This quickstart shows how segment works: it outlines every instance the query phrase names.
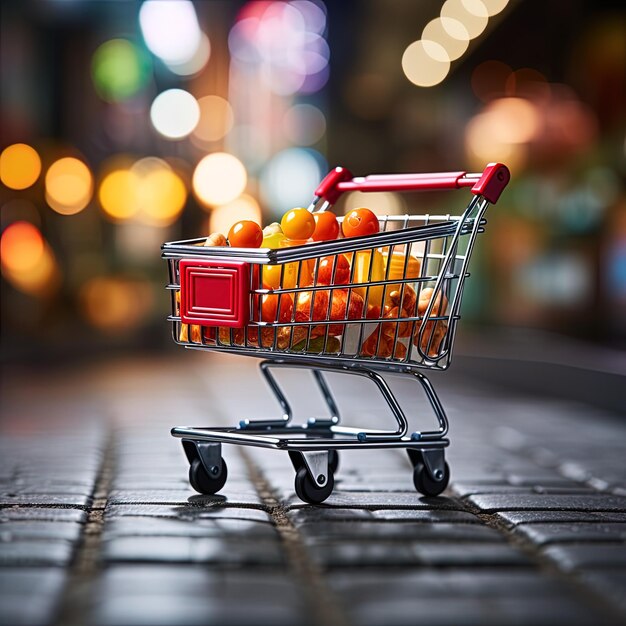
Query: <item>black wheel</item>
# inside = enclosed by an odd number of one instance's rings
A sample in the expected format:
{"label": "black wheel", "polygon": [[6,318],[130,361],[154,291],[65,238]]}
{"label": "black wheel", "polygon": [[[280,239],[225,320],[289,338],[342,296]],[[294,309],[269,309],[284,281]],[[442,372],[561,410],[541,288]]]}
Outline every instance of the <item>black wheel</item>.
{"label": "black wheel", "polygon": [[337,472],[339,465],[339,453],[335,450],[329,450],[329,468],[330,472],[334,474]]}
{"label": "black wheel", "polygon": [[305,467],[301,467],[296,473],[295,482],[295,489],[296,493],[301,500],[310,504],[319,504],[328,498],[332,493],[334,485],[334,480],[333,473],[329,471],[326,482],[322,487],[315,484]]}
{"label": "black wheel", "polygon": [[192,460],[189,470],[189,481],[192,487],[198,492],[203,494],[212,495],[216,493],[224,487],[227,479],[227,467],[226,462],[222,458],[221,468],[221,472],[212,475],[207,472],[199,458]]}
{"label": "black wheel", "polygon": [[437,496],[444,491],[448,484],[450,476],[450,472],[448,464],[444,462],[444,475],[440,481],[435,481],[429,474],[426,467],[423,463],[419,462],[414,467],[413,479],[416,490],[426,496]]}

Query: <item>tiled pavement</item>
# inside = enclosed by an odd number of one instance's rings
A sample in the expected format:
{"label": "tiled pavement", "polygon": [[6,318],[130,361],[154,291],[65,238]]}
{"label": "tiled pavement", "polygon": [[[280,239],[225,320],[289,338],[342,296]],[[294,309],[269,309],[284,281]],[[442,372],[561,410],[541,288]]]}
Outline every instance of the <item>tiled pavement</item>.
{"label": "tiled pavement", "polygon": [[[284,452],[224,447],[230,478],[218,497],[199,496],[186,483],[187,464],[179,444],[168,435],[172,424],[229,424],[241,417],[266,417],[277,412],[255,372],[255,361],[184,352],[180,357],[124,361],[57,372],[8,372],[3,381],[0,462],[0,621],[1,625],[255,624],[373,624],[497,624],[626,624],[626,422],[618,416],[582,405],[553,399],[520,397],[474,383],[452,370],[434,379],[450,418],[452,445],[447,454],[454,479],[442,498],[422,498],[413,490],[409,461],[397,451],[343,453],[334,493],[322,507],[306,506],[293,494],[293,470]],[[330,379],[349,421],[381,427],[385,409],[365,383],[344,378]],[[282,376],[304,417],[321,414],[306,372]],[[421,400],[404,380],[397,381],[398,393],[418,415],[423,414]]]}

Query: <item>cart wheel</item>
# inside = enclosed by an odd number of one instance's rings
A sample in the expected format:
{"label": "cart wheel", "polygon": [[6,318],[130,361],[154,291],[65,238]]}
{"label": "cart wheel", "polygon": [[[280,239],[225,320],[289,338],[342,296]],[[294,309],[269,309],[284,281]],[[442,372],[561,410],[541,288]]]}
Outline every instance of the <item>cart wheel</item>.
{"label": "cart wheel", "polygon": [[420,462],[414,466],[413,480],[416,490],[426,496],[436,496],[440,494],[444,491],[448,484],[450,476],[450,470],[448,464],[444,462],[444,475],[441,481],[435,481],[430,475],[424,464]]}
{"label": "cart wheel", "polygon": [[332,474],[334,474],[337,472],[339,465],[339,453],[335,450],[329,450],[329,469]]}
{"label": "cart wheel", "polygon": [[332,493],[334,485],[334,479],[332,471],[329,471],[326,484],[321,487],[314,483],[308,472],[306,467],[302,467],[296,472],[295,483],[295,489],[296,493],[301,500],[310,504],[319,504],[328,498]]}
{"label": "cart wheel", "polygon": [[222,458],[222,468],[220,473],[215,476],[211,476],[205,469],[200,459],[194,459],[189,469],[189,481],[192,487],[198,492],[203,494],[212,495],[216,493],[224,487],[227,479],[227,467],[226,462]]}

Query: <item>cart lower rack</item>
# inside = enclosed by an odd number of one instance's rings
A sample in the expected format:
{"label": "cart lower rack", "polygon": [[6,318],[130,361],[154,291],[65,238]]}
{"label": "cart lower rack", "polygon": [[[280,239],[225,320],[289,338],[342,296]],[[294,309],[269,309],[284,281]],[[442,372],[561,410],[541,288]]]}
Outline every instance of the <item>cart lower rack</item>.
{"label": "cart lower rack", "polygon": [[[469,188],[472,196],[462,215],[412,215],[379,217],[380,231],[374,235],[303,244],[279,249],[255,249],[205,246],[205,238],[165,243],[161,255],[168,261],[173,340],[190,349],[210,350],[263,358],[259,368],[281,409],[280,418],[242,421],[232,428],[174,427],[171,435],[180,438],[190,465],[189,482],[199,493],[214,494],[226,484],[227,468],[221,452],[222,443],[263,447],[287,451],[296,471],[295,491],[307,503],[322,503],[332,492],[339,459],[338,450],[403,447],[409,455],[416,489],[424,495],[437,496],[447,487],[450,473],[445,458],[448,427],[446,413],[424,370],[446,370],[450,363],[468,265],[477,235],[484,230],[486,208],[496,202],[511,177],[505,165],[493,163],[477,174],[457,173],[374,175],[355,179],[345,168],[336,168],[318,185],[310,212],[329,210],[344,191],[419,191]],[[393,430],[342,427],[339,408],[324,374],[329,372],[366,377],[374,384],[386,402],[397,425]],[[272,371],[278,368],[310,369],[330,415],[293,425],[291,407]],[[438,423],[435,430],[409,432],[409,419],[382,374],[387,372],[412,377],[424,393]]]}

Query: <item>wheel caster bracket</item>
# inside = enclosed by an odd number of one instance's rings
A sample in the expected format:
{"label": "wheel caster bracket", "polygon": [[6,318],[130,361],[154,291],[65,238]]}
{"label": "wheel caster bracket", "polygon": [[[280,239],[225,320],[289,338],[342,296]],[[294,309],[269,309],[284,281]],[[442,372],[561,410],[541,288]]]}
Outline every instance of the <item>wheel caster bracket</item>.
{"label": "wheel caster bracket", "polygon": [[408,448],[407,452],[411,461],[414,466],[419,462],[423,463],[430,477],[436,482],[442,482],[445,478],[445,453],[443,448],[421,449],[414,449]]}
{"label": "wheel caster bracket", "polygon": [[187,439],[183,439],[182,444],[187,458],[191,466],[194,460],[199,459],[208,475],[211,477],[216,478],[220,476],[222,472],[222,446],[220,442],[203,441]]}
{"label": "wheel caster bracket", "polygon": [[320,451],[291,452],[290,457],[296,471],[302,466],[306,467],[308,473],[316,485],[323,487],[328,482],[329,470],[329,452],[325,450]]}

